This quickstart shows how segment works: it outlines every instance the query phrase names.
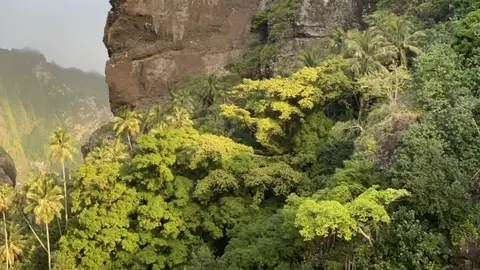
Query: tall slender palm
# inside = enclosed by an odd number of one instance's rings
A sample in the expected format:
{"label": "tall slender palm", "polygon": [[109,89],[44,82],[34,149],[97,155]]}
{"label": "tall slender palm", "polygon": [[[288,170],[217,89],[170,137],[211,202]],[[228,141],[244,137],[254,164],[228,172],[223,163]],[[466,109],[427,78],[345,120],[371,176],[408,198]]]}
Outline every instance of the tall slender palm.
{"label": "tall slender palm", "polygon": [[7,209],[8,211],[12,205],[15,195],[15,191],[10,185],[2,184],[0,187],[0,210],[2,213],[3,217],[4,233],[3,232],[4,238],[4,244],[5,242],[4,248],[6,267],[6,269],[9,269],[10,262],[11,262],[9,246],[10,246],[8,240],[9,238],[7,228],[6,213]]}
{"label": "tall slender palm", "polygon": [[[15,205],[20,209],[24,209],[28,204],[27,194],[29,189],[30,189],[34,181],[30,181],[22,186],[17,192],[17,196],[15,198],[14,205]],[[30,230],[35,237],[42,248],[46,251],[47,251],[46,245],[44,243],[40,238],[39,236],[32,225],[32,224],[31,220],[29,216],[25,214],[25,212],[20,210],[21,216],[22,214],[23,219],[28,226]]]}
{"label": "tall slender palm", "polygon": [[65,162],[73,159],[73,153],[77,153],[77,149],[73,145],[73,137],[62,128],[59,128],[50,138],[49,151],[50,149],[50,160],[60,164],[62,169],[62,173],[64,190],[64,205],[65,219],[65,223],[68,227],[68,204],[67,181],[65,171]]}
{"label": "tall slender palm", "polygon": [[50,245],[49,224],[53,221],[55,217],[60,217],[63,206],[61,202],[63,200],[62,189],[55,183],[54,179],[48,176],[39,176],[31,185],[28,190],[26,195],[27,201],[27,205],[24,210],[25,213],[33,213],[35,218],[35,222],[40,225],[43,224],[45,227],[47,242],[48,264],[50,270],[51,270],[51,254]]}
{"label": "tall slender palm", "polygon": [[398,16],[390,12],[377,12],[369,17],[370,24],[376,29],[385,37],[387,41],[393,45],[397,53],[397,58],[401,66],[407,66],[407,57],[408,53],[419,54],[421,51],[421,46],[424,41],[426,36],[424,32],[418,30],[413,22],[404,16]]}
{"label": "tall slender palm", "polygon": [[140,131],[140,122],[141,116],[139,113],[127,109],[124,113],[123,117],[115,117],[114,122],[114,129],[117,133],[117,135],[126,134],[130,150],[131,152],[132,148],[131,136],[136,136]]}
{"label": "tall slender palm", "polygon": [[5,240],[5,245],[0,246],[0,258],[6,261],[10,266],[20,259],[19,258],[23,252],[26,242],[25,237],[23,233],[23,228],[19,224],[15,224],[11,222],[8,225],[8,229],[1,235]]}

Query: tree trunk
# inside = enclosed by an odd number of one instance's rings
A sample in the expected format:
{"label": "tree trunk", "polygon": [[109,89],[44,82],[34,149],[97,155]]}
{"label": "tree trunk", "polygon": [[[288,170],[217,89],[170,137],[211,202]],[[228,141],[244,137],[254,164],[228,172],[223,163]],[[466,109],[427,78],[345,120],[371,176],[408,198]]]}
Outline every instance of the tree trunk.
{"label": "tree trunk", "polygon": [[358,117],[357,121],[359,125],[361,125],[363,117],[364,117],[365,103],[364,99],[362,95],[360,95],[359,98],[359,108]]}
{"label": "tree trunk", "polygon": [[9,268],[10,258],[9,253],[10,253],[8,241],[8,237],[7,226],[6,222],[5,211],[2,211],[3,216],[4,230],[5,241],[6,255],[6,269],[8,270]]}
{"label": "tree trunk", "polygon": [[49,232],[49,228],[47,223],[45,223],[46,230],[47,242],[47,248],[48,258],[48,262],[49,270],[53,269],[51,267],[51,258],[50,245]]}
{"label": "tree trunk", "polygon": [[131,152],[132,150],[132,148],[131,139],[128,131],[127,133],[127,137],[130,150]]}
{"label": "tree trunk", "polygon": [[44,250],[47,251],[47,249],[44,244],[41,240],[38,235],[33,228],[28,220],[28,219],[24,214],[23,216],[27,224],[34,235]]}
{"label": "tree trunk", "polygon": [[61,225],[59,219],[57,219],[57,225],[59,230],[60,236],[60,237],[63,236]]}
{"label": "tree trunk", "polygon": [[67,182],[65,172],[65,165],[63,161],[61,164],[62,165],[62,169],[64,189],[64,203],[65,221],[65,226],[68,227],[68,201],[67,186]]}
{"label": "tree trunk", "polygon": [[407,66],[407,60],[406,51],[402,48],[400,48],[400,59],[401,57],[400,63],[401,61],[400,66],[408,67]]}

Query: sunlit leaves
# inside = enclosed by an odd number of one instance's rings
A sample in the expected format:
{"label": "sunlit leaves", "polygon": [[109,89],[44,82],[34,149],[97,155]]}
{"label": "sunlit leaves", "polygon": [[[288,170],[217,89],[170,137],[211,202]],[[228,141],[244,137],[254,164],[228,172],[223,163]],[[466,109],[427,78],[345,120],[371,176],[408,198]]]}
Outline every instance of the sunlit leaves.
{"label": "sunlit leaves", "polygon": [[408,70],[404,67],[393,67],[391,71],[376,71],[372,73],[366,75],[360,78],[358,82],[360,86],[361,91],[365,99],[369,100],[377,98],[387,98],[390,105],[396,105],[399,94],[400,94],[408,89],[411,82],[412,78]]}
{"label": "sunlit leaves", "polygon": [[224,194],[231,191],[237,191],[240,187],[238,179],[234,176],[228,172],[224,170],[215,170],[208,173],[210,174],[198,182],[195,192],[196,197],[203,201],[208,201],[218,193],[222,193]]}
{"label": "sunlit leaves", "polygon": [[336,201],[325,201],[317,202],[308,199],[303,201],[298,210],[296,225],[301,228],[300,233],[304,238],[306,240],[311,240],[318,236],[322,237],[326,237],[333,233],[339,237],[349,241],[357,229],[357,225],[351,216],[347,208],[338,202]]}
{"label": "sunlit leaves", "polygon": [[220,165],[237,155],[248,154],[253,155],[253,148],[237,143],[230,139],[225,137],[208,134],[198,134],[193,136],[183,144],[183,149],[181,153],[182,161],[186,163],[191,170],[200,167],[207,167],[210,165]]}
{"label": "sunlit leaves", "polygon": [[34,213],[36,224],[48,224],[52,222],[55,217],[59,217],[63,208],[62,201],[64,197],[61,188],[57,185],[52,177],[48,175],[44,175],[37,178],[30,184],[26,195],[28,204],[24,210],[27,213]]}
{"label": "sunlit leaves", "polygon": [[64,164],[65,161],[72,160],[73,158],[72,154],[78,152],[73,145],[73,137],[62,128],[58,128],[50,138],[49,148],[51,161],[61,163],[59,164]]}
{"label": "sunlit leaves", "polygon": [[456,51],[460,53],[465,55],[469,55],[476,48],[480,46],[480,33],[477,31],[480,26],[480,10],[476,10],[469,13],[464,19],[459,22],[455,32],[456,40],[453,47],[454,47]]}
{"label": "sunlit leaves", "polygon": [[363,234],[362,226],[368,226],[368,222],[381,223],[390,223],[390,218],[384,207],[399,198],[409,195],[408,191],[390,189],[379,191],[375,186],[370,188],[350,202],[344,203],[334,200],[323,200],[317,197],[317,200],[310,198],[302,198],[294,196],[289,198],[289,202],[294,205],[298,205],[298,210],[295,220],[295,225],[300,228],[300,234],[307,240],[311,240],[317,237],[326,237],[330,235],[335,235],[340,238],[347,240],[351,240],[351,238],[361,232]]}
{"label": "sunlit leaves", "polygon": [[231,105],[222,105],[222,114],[226,117],[239,120],[255,131],[255,136],[258,142],[272,152],[278,153],[284,150],[280,142],[281,138],[287,134],[285,127],[305,117],[305,113],[309,112],[317,106],[322,106],[326,102],[335,100],[350,90],[352,83],[344,72],[348,64],[345,60],[337,59],[331,59],[314,68],[304,68],[289,77],[283,78],[279,77],[267,80],[246,80],[236,88],[237,95],[248,101],[245,106]]}

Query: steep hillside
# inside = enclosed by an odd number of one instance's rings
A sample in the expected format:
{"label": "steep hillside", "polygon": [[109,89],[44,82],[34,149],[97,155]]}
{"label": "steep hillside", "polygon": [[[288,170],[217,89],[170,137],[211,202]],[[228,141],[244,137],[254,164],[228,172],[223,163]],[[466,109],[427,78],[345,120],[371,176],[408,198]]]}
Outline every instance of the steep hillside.
{"label": "steep hillside", "polygon": [[69,130],[80,143],[92,132],[111,117],[108,101],[107,89],[103,75],[88,73],[74,69],[67,69],[46,61],[45,57],[40,53],[29,49],[17,50],[0,50],[0,143],[16,162],[19,173],[19,182],[23,181],[32,170],[43,170],[49,165],[44,163],[47,157],[46,148],[48,138],[57,127],[63,126]]}

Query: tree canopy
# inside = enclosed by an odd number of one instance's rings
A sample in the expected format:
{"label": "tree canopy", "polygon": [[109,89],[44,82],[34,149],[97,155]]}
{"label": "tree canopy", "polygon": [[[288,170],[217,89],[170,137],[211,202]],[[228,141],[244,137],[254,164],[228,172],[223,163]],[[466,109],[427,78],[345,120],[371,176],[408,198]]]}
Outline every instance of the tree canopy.
{"label": "tree canopy", "polygon": [[[116,138],[107,138],[85,156],[84,164],[71,173],[70,187],[62,192],[61,184],[68,183],[55,173],[39,175],[21,189],[0,188],[0,208],[3,214],[3,231],[0,235],[0,260],[13,269],[406,269],[479,269],[480,173],[479,56],[475,31],[479,12],[476,1],[455,1],[450,5],[438,0],[400,1],[379,0],[376,10],[366,16],[360,29],[338,29],[330,34],[328,47],[306,49],[294,57],[301,65],[292,64],[293,72],[275,73],[281,43],[299,10],[299,1],[280,0],[254,17],[253,30],[264,34],[251,51],[226,75],[206,75],[188,79],[180,89],[173,91],[167,103],[144,111],[127,110],[113,121]],[[64,165],[71,151],[67,133],[59,129],[51,139],[52,158]],[[68,227],[61,220],[61,212],[70,213]],[[61,204],[68,195],[71,204]]]}

